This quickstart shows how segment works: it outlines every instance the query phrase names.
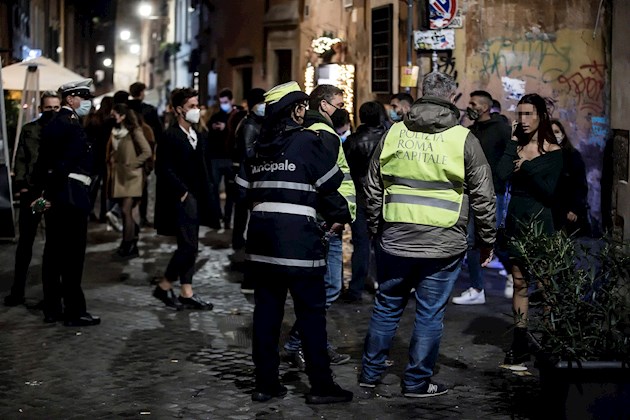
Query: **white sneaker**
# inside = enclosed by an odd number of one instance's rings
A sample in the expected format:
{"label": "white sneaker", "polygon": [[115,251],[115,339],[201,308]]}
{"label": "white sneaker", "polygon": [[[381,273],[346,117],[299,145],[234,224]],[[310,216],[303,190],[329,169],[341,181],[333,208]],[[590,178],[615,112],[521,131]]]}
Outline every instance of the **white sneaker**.
{"label": "white sneaker", "polygon": [[115,231],[120,232],[121,232],[123,228],[122,223],[118,216],[109,210],[106,214],[106,217],[110,225]]}
{"label": "white sneaker", "polygon": [[504,291],[504,296],[509,299],[512,299],[514,290],[514,286],[513,277],[510,273],[509,275],[507,275],[506,283]]}
{"label": "white sneaker", "polygon": [[460,305],[472,305],[485,304],[485,291],[481,290],[479,293],[475,288],[470,287],[470,288],[464,291],[460,296],[452,298],[452,303]]}

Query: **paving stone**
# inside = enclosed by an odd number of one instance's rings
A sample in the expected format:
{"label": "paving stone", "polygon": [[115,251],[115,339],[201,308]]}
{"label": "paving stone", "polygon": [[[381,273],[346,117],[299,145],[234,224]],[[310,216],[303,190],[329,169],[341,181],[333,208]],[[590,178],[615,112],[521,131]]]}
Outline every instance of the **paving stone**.
{"label": "paving stone", "polygon": [[[451,386],[448,394],[424,401],[406,399],[401,395],[400,382],[407,357],[409,339],[413,326],[413,301],[404,314],[389,356],[392,362],[382,384],[372,391],[360,388],[357,383],[364,339],[371,312],[371,296],[366,294],[363,304],[334,303],[327,317],[329,340],[341,351],[353,357],[348,364],[333,367],[336,382],[356,393],[353,403],[324,406],[307,406],[303,394],[309,390],[307,375],[282,361],[279,374],[289,391],[286,397],[265,403],[253,403],[250,398],[254,383],[251,349],[253,303],[239,291],[242,274],[229,271],[229,231],[222,235],[202,229],[200,250],[194,280],[195,291],[215,304],[214,311],[170,311],[151,296],[151,279],[162,274],[176,246],[173,238],[158,237],[152,230],[142,229],[140,244],[141,257],[127,261],[119,261],[112,255],[119,242],[119,234],[105,231],[104,225],[90,224],[83,286],[90,312],[101,316],[102,324],[96,327],[66,328],[60,324],[43,325],[41,312],[23,307],[0,308],[0,418],[166,418],[199,419],[208,418],[393,419],[412,418],[497,419],[537,417],[538,382],[537,371],[529,365],[532,376],[520,377],[500,368],[504,349],[509,342],[510,304],[502,295],[503,281],[496,271],[486,269],[486,306],[447,306],[445,328],[434,379]],[[15,243],[0,243],[0,292],[4,297],[12,281]],[[28,301],[35,304],[41,297],[40,282],[42,238],[37,237],[27,290]],[[289,296],[281,333],[281,347],[295,319]],[[465,269],[455,288],[455,294],[465,289],[466,273]]]}

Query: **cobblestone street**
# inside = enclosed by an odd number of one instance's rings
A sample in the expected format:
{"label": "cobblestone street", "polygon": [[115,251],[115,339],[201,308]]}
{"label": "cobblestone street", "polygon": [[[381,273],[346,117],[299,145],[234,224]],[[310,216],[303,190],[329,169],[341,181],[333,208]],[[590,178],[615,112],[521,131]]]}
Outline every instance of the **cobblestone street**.
{"label": "cobblestone street", "polygon": [[[102,317],[102,324],[96,327],[70,328],[60,324],[43,324],[41,312],[24,307],[0,308],[0,419],[92,419],[129,418],[242,419],[259,418],[292,419],[392,419],[415,418],[499,419],[536,417],[538,390],[537,371],[530,364],[525,376],[498,367],[509,340],[510,304],[503,296],[504,281],[495,270],[486,270],[486,305],[463,306],[449,305],[446,312],[445,329],[435,379],[450,386],[448,395],[422,400],[407,399],[401,395],[400,380],[407,356],[408,339],[413,321],[413,303],[407,310],[393,344],[389,373],[375,391],[366,391],[356,384],[363,343],[371,311],[371,295],[365,294],[363,304],[334,303],[328,315],[329,340],[342,352],[353,356],[348,364],[333,367],[337,382],[356,393],[353,403],[324,406],[306,406],[303,395],[309,388],[305,374],[283,362],[281,366],[282,381],[290,389],[287,397],[254,404],[249,397],[253,387],[253,366],[250,355],[253,305],[240,292],[240,273],[230,271],[228,263],[228,232],[222,235],[202,229],[202,245],[194,281],[196,292],[214,302],[212,312],[170,311],[151,296],[150,279],[161,274],[175,246],[172,240],[156,236],[152,230],[142,230],[140,246],[141,257],[126,262],[112,256],[119,242],[119,234],[106,230],[103,224],[90,224],[85,272],[83,283],[89,311]],[[40,274],[43,237],[37,236],[27,293],[28,304],[33,305],[41,299]],[[2,243],[0,247],[0,292],[7,293],[13,278],[14,243]],[[283,326],[283,341],[294,319],[289,301]],[[454,291],[458,294],[464,289],[463,274]]]}

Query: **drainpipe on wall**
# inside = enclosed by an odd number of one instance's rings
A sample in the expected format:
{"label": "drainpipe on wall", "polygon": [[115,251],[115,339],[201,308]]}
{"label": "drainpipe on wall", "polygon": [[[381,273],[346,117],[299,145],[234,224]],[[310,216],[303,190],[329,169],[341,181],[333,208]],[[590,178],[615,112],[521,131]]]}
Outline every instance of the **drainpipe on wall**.
{"label": "drainpipe on wall", "polygon": [[[407,66],[412,67],[412,59],[413,37],[413,0],[407,0],[408,9],[407,24]],[[406,87],[405,90],[407,93],[411,93],[411,87]]]}
{"label": "drainpipe on wall", "polygon": [[58,58],[59,58],[59,64],[65,67],[65,29],[66,31],[65,24],[65,0],[59,0],[59,18],[60,22],[59,37],[59,44],[60,50]]}

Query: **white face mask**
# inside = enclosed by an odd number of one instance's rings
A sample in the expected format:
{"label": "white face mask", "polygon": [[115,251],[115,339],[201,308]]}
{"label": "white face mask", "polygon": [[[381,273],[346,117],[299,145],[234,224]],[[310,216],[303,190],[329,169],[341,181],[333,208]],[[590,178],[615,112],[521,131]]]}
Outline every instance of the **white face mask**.
{"label": "white face mask", "polygon": [[83,117],[89,114],[90,110],[91,110],[92,104],[90,100],[81,100],[80,105],[75,111],[78,116]]}
{"label": "white face mask", "polygon": [[196,108],[195,108],[188,110],[185,115],[185,120],[193,124],[195,124],[199,122],[200,118],[200,109]]}
{"label": "white face mask", "polygon": [[257,105],[254,107],[254,114],[261,117],[264,117],[266,108],[266,103],[262,103]]}
{"label": "white face mask", "polygon": [[561,134],[559,134],[555,136],[558,144],[560,145],[562,144],[564,140],[564,136]]}

